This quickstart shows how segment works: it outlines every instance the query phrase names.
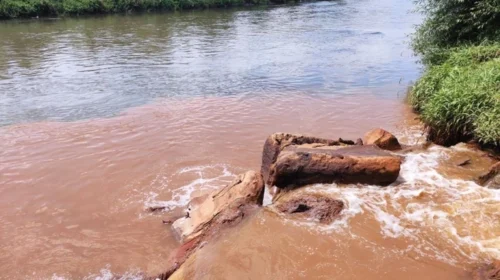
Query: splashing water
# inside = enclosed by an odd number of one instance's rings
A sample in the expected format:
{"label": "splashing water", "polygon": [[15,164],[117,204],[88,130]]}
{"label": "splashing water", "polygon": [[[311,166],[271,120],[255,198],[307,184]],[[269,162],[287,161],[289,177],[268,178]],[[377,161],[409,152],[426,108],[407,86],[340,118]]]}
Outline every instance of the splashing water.
{"label": "splashing water", "polygon": [[437,169],[452,149],[434,146],[425,151],[408,153],[401,167],[400,178],[393,184],[387,187],[326,184],[319,184],[308,187],[304,191],[325,194],[343,200],[346,206],[339,219],[328,225],[319,225],[311,221],[301,221],[291,220],[285,221],[300,226],[309,227],[313,230],[324,232],[334,231],[349,234],[354,238],[359,237],[351,229],[355,218],[370,216],[378,223],[381,235],[386,238],[411,240],[413,245],[407,249],[419,255],[437,259],[451,264],[455,264],[465,260],[471,264],[500,257],[500,226],[497,222],[499,217],[500,203],[500,190],[484,188],[471,181],[449,178],[439,173]]}
{"label": "splashing water", "polygon": [[178,188],[170,188],[166,185],[161,186],[160,189],[166,189],[170,190],[172,198],[168,200],[163,200],[159,199],[159,193],[152,191],[147,194],[144,204],[146,208],[151,207],[165,207],[166,210],[171,210],[180,207],[185,207],[196,194],[205,193],[211,190],[214,190],[231,182],[235,176],[228,168],[227,165],[219,164],[217,165],[208,165],[188,167],[183,168],[174,173],[173,177],[187,175],[194,178],[191,182]]}

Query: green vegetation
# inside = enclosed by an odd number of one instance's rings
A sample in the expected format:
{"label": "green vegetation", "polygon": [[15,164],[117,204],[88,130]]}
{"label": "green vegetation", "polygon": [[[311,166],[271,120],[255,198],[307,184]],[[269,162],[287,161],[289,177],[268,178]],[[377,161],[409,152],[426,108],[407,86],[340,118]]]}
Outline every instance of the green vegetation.
{"label": "green vegetation", "polygon": [[451,52],[448,59],[443,64],[430,66],[420,80],[414,85],[412,93],[409,97],[410,102],[416,111],[421,112],[421,119],[430,129],[430,135],[433,140],[445,144],[452,144],[456,142],[474,137],[486,144],[500,145],[500,45],[485,46],[464,48]]}
{"label": "green vegetation", "polygon": [[165,10],[169,11],[187,9],[212,8],[264,4],[271,3],[283,3],[283,0],[274,1],[272,0],[0,0],[0,19],[7,19],[25,17],[50,16],[78,15],[91,14],[118,13],[122,12],[143,11]]}
{"label": "green vegetation", "polygon": [[428,16],[423,24],[418,27],[413,39],[413,48],[422,58],[426,71],[413,87],[409,96],[409,102],[417,112],[421,113],[421,118],[428,128],[430,140],[447,145],[465,140],[474,139],[486,145],[500,147],[500,0],[419,0],[419,7]]}
{"label": "green vegetation", "polygon": [[500,39],[500,0],[416,0],[418,8],[426,17],[425,22],[418,27],[413,40],[413,47],[416,52],[422,55],[424,64],[431,64],[440,63],[439,59],[451,48],[469,45],[474,45],[491,42],[498,42]]}

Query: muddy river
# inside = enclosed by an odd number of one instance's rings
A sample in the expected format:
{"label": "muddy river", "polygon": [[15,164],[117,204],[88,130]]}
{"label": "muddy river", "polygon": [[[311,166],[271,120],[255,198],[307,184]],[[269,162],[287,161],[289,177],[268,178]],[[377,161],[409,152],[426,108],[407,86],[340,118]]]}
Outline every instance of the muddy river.
{"label": "muddy river", "polygon": [[[47,19],[0,22],[0,279],[140,279],[141,275],[163,272],[169,254],[179,244],[168,227],[161,222],[163,216],[181,210],[192,197],[221,187],[237,174],[250,169],[259,170],[263,142],[269,134],[279,131],[314,135],[329,138],[356,138],[377,126],[394,132],[405,144],[423,141],[421,128],[404,101],[406,89],[421,73],[408,46],[408,36],[421,18],[411,12],[412,0],[309,2],[283,6],[157,14],[123,15],[69,19]],[[482,188],[469,180],[491,163],[485,156],[464,148],[434,147],[407,155],[396,187],[318,185],[310,188],[311,192],[327,192],[342,198],[347,207],[340,218],[328,226],[285,219],[263,209],[206,247],[191,276],[195,279],[465,279],[473,266],[500,255],[499,192]],[[458,167],[451,162],[465,156],[473,161],[469,168]],[[147,206],[167,206],[165,213],[147,213]]]}

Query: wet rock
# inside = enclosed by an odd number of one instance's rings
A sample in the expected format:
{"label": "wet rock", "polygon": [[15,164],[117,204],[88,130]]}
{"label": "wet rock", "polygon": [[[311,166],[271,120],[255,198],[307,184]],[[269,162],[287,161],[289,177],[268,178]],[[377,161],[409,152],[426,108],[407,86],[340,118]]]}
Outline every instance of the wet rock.
{"label": "wet rock", "polygon": [[146,208],[146,211],[154,213],[154,212],[158,212],[168,210],[166,206],[151,206]]}
{"label": "wet rock", "polygon": [[186,214],[180,211],[171,211],[165,215],[163,215],[163,219],[162,220],[163,224],[168,224],[168,225],[172,224],[177,220],[183,217],[185,217]]}
{"label": "wet rock", "polygon": [[344,204],[342,200],[330,197],[326,195],[315,193],[309,193],[299,190],[296,190],[280,195],[273,204],[274,209],[282,213],[286,213],[302,219],[311,219],[316,220],[322,223],[328,224],[338,217],[344,207]]}
{"label": "wet rock", "polygon": [[186,217],[176,220],[172,226],[174,230],[182,240],[186,241],[191,239],[204,233],[209,227],[213,227],[215,223],[225,223],[237,219],[242,212],[240,208],[250,204],[258,205],[262,205],[264,183],[261,174],[253,171],[249,171],[240,175],[231,183],[222,189],[203,198],[195,198],[189,204],[188,210]]}
{"label": "wet rock", "polygon": [[278,155],[275,162],[271,166],[268,181],[269,185],[281,188],[297,187],[309,184],[322,183],[362,183],[380,185],[387,185],[393,183],[398,177],[402,160],[399,156],[395,156],[374,146],[361,146],[339,147],[326,146],[322,147],[309,148],[302,145],[296,146],[286,146]]}
{"label": "wet rock", "polygon": [[[187,212],[184,217],[176,220],[172,225],[172,229],[178,234],[182,241],[182,245],[170,254],[167,262],[169,265],[165,272],[149,279],[183,279],[182,269],[185,262],[208,242],[214,239],[220,232],[241,222],[243,218],[255,212],[262,204],[264,187],[264,183],[260,172],[249,171],[240,175],[232,182],[220,190],[210,194],[194,198],[190,201]],[[181,272],[177,272],[180,268]]]}
{"label": "wet rock", "polygon": [[470,164],[471,163],[471,159],[469,158],[461,158],[463,159],[459,159],[456,163],[457,166],[465,166]]}
{"label": "wet rock", "polygon": [[175,251],[171,253],[167,261],[169,267],[162,273],[153,277],[145,278],[148,280],[157,280],[155,279],[164,280],[170,279],[172,274],[181,267],[192,254],[201,247],[201,238],[196,238],[186,242],[179,247]]}
{"label": "wet rock", "polygon": [[335,140],[313,137],[307,136],[290,134],[284,133],[276,133],[269,136],[266,140],[263,148],[262,159],[261,172],[264,178],[264,182],[268,182],[269,177],[269,173],[271,166],[276,160],[280,152],[285,148],[289,146],[298,145],[305,145],[311,147],[325,147],[330,146],[334,147],[347,146],[355,144],[352,140],[342,140],[344,139]]}
{"label": "wet rock", "polygon": [[364,137],[364,142],[363,140],[364,145],[375,145],[382,149],[389,150],[393,151],[401,149],[401,146],[397,138],[392,134],[380,128],[378,128],[368,132]]}
{"label": "wet rock", "polygon": [[472,274],[472,280],[500,280],[500,261],[494,261],[492,263],[478,267]]}
{"label": "wet rock", "polygon": [[433,145],[432,142],[428,142],[428,141],[421,144],[409,145],[402,146],[402,149],[397,153],[401,154],[406,154],[411,153],[422,152],[426,151]]}
{"label": "wet rock", "polygon": [[216,214],[214,214],[211,220],[202,226],[203,230],[199,231],[198,234],[185,239],[181,246],[179,247],[171,253],[167,260],[168,267],[164,272],[148,279],[160,279],[164,280],[169,279],[185,279],[183,278],[176,278],[183,275],[183,270],[186,266],[186,262],[199,250],[204,247],[204,245],[213,240],[223,231],[238,224],[245,218],[256,212],[260,207],[256,204],[245,204],[242,199],[237,199],[228,204],[226,208]]}
{"label": "wet rock", "polygon": [[[436,167],[436,170],[442,175],[449,178],[465,180],[469,181],[472,180],[478,181],[481,175],[485,175],[485,171],[489,171],[491,166],[497,161],[487,153],[468,143],[461,143],[448,148],[442,147],[438,147],[443,156],[438,158],[439,163]],[[483,185],[486,182],[482,182]]]}
{"label": "wet rock", "polygon": [[498,162],[491,166],[489,170],[479,176],[475,181],[479,184],[487,187],[496,189],[500,189],[500,162]]}

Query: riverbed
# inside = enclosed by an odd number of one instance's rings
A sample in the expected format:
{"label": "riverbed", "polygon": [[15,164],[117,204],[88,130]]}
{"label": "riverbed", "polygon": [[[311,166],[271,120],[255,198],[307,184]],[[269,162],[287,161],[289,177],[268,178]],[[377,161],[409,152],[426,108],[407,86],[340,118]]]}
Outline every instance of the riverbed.
{"label": "riverbed", "polygon": [[[191,197],[219,188],[246,169],[259,170],[262,145],[267,136],[278,131],[315,135],[319,137],[356,139],[371,128],[382,127],[395,133],[403,142],[413,144],[423,140],[422,130],[403,98],[409,85],[420,76],[419,66],[409,47],[407,37],[421,18],[412,12],[412,0],[318,2],[279,6],[153,14],[120,15],[69,19],[47,19],[0,22],[0,278],[11,279],[110,279],[117,274],[127,280],[164,271],[168,255],[179,244],[161,218],[184,207]],[[440,163],[451,157],[448,149],[433,146],[428,152],[410,154],[401,173],[405,183],[397,189],[316,186],[317,191],[340,192],[350,209],[341,220],[324,227],[284,220],[263,210],[212,245],[192,277],[199,279],[332,279],[402,279],[409,275],[434,279],[455,279],[465,276],[468,269],[497,255],[499,229],[495,224],[498,195],[495,191],[482,189],[455,170],[438,173]],[[167,206],[166,213],[147,213],[147,206]],[[476,230],[467,230],[466,224],[473,224]]]}

